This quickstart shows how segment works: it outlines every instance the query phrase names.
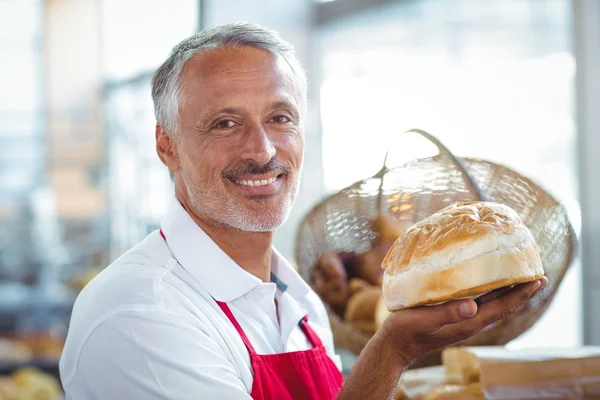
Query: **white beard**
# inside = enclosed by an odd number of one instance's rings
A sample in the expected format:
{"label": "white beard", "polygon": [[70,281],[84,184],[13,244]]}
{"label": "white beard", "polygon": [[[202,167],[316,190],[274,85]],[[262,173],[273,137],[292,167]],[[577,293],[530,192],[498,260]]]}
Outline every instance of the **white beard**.
{"label": "white beard", "polygon": [[250,232],[272,232],[281,226],[288,218],[299,188],[300,175],[287,176],[288,192],[276,196],[286,196],[282,201],[268,198],[247,201],[261,202],[265,204],[264,208],[250,209],[230,196],[224,197],[224,193],[218,190],[218,185],[210,185],[201,188],[197,183],[196,170],[192,168],[185,154],[180,154],[182,179],[186,187],[188,198],[196,213],[204,215],[223,225]]}

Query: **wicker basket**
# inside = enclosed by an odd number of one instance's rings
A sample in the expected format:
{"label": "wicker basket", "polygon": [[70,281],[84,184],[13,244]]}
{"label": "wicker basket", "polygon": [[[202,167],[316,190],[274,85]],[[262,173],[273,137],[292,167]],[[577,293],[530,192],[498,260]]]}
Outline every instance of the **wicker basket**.
{"label": "wicker basket", "polygon": [[[387,213],[408,224],[413,224],[455,202],[478,200],[500,202],[512,207],[521,217],[532,233],[539,247],[542,260],[549,283],[537,296],[511,316],[490,326],[463,344],[470,345],[503,345],[522,334],[536,322],[548,307],[576,253],[576,237],[563,207],[547,193],[530,180],[507,168],[487,161],[471,158],[457,159],[434,137],[423,131],[414,129],[404,134],[418,134],[438,147],[439,155],[413,160],[399,167],[387,168],[387,153],[382,170],[373,177],[360,181],[326,198],[314,207],[301,222],[296,238],[295,256],[299,271],[305,280],[309,281],[311,270],[320,256],[330,252],[353,252],[360,253],[370,249],[376,237],[371,230],[370,221],[381,213]],[[329,309],[329,314],[336,347],[358,354],[371,337],[354,329]],[[423,360],[418,366],[437,365],[440,360],[438,352]]]}

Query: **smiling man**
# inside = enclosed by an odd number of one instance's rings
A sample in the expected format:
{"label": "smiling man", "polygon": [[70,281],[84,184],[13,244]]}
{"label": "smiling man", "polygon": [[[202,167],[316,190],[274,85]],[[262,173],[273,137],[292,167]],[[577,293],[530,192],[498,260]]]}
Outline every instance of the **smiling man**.
{"label": "smiling man", "polygon": [[290,45],[268,30],[251,24],[232,24],[206,30],[178,44],[151,81],[156,117],[156,147],[158,155],[171,172],[175,183],[175,199],[160,228],[108,267],[82,291],[76,302],[60,367],[61,377],[68,399],[142,399],[146,400],[169,399],[387,399],[403,371],[422,355],[471,336],[489,324],[511,313],[531,296],[545,281],[520,286],[508,292],[488,295],[479,305],[469,299],[432,307],[394,312],[366,347],[344,384],[323,303],[287,262],[272,248],[273,232],[286,220],[298,191],[303,157],[303,124],[306,107],[306,79]]}

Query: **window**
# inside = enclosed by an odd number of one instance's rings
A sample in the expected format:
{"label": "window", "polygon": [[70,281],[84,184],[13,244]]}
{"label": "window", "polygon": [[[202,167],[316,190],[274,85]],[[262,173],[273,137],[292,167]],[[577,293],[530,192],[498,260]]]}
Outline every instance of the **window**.
{"label": "window", "polygon": [[111,248],[112,258],[120,255],[142,239],[152,230],[157,228],[168,204],[168,199],[172,193],[168,171],[158,158],[154,146],[154,128],[155,122],[150,91],[150,80],[146,78],[135,84],[131,83],[110,89],[107,98],[107,133],[109,138],[108,157],[109,177],[108,181]]}
{"label": "window", "polygon": [[150,79],[153,73],[168,56],[173,46],[197,31],[199,23],[199,2],[195,0],[154,0],[150,1],[136,0],[104,0],[102,4],[104,64],[107,84],[106,97],[106,124],[108,144],[107,184],[110,221],[109,225],[111,249],[110,260],[115,259],[140,241],[151,231],[157,228],[167,209],[172,192],[168,170],[158,159],[155,149],[155,120],[151,95]]}
{"label": "window", "polygon": [[42,259],[31,251],[33,238],[31,193],[43,180],[45,149],[43,137],[43,97],[42,78],[41,26],[43,6],[39,0],[28,2],[0,2],[0,50],[2,57],[0,64],[0,280],[18,281],[33,278]]}
{"label": "window", "polygon": [[199,0],[101,0],[101,8],[103,37],[102,46],[104,54],[104,66],[106,77],[110,80],[128,79],[136,76],[143,72],[152,72],[166,59],[173,46],[198,30],[199,20]]}

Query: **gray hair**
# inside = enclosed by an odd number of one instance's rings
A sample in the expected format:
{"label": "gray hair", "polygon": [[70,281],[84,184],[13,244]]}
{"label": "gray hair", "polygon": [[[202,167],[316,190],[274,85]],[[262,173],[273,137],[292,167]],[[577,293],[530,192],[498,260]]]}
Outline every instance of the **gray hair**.
{"label": "gray hair", "polygon": [[269,51],[273,54],[281,56],[288,64],[293,71],[304,102],[305,100],[307,83],[304,70],[295,55],[293,46],[279,37],[278,33],[255,24],[243,23],[236,23],[219,26],[204,30],[184,40],[174,47],[169,57],[158,69],[152,79],[152,95],[157,123],[171,135],[176,135],[179,127],[179,110],[183,101],[181,77],[185,65],[193,56],[204,50],[223,48],[253,47]]}

